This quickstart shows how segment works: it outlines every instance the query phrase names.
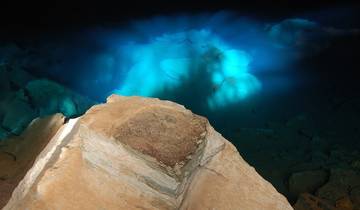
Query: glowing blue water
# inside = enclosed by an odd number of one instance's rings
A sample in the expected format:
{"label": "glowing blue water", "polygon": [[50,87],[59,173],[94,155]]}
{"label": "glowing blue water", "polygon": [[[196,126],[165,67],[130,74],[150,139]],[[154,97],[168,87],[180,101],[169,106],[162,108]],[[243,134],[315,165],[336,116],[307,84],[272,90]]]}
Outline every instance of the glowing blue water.
{"label": "glowing blue water", "polygon": [[315,51],[318,46],[317,36],[325,31],[315,22],[303,19],[289,19],[275,23],[256,22],[248,19],[234,16],[228,13],[219,13],[210,15],[159,17],[142,21],[134,22],[126,26],[113,26],[82,31],[75,36],[71,35],[72,40],[63,44],[64,49],[58,49],[53,52],[66,52],[66,55],[58,55],[64,62],[47,71],[80,92],[96,99],[102,100],[112,93],[129,96],[134,95],[162,98],[175,101],[185,105],[193,110],[220,110],[240,103],[244,103],[256,95],[288,89],[290,85],[294,83],[291,72],[294,68],[290,63],[308,49]]}
{"label": "glowing blue water", "polygon": [[[129,50],[129,56],[133,63],[124,80],[114,92],[121,95],[135,95],[155,97],[161,94],[164,90],[171,91],[177,88],[182,88],[187,80],[199,80],[199,83],[208,84],[208,87],[193,87],[203,89],[204,94],[208,94],[206,101],[210,109],[215,109],[231,103],[235,103],[260,90],[261,84],[256,77],[249,73],[249,64],[252,59],[250,55],[242,50],[234,48],[227,44],[217,36],[208,30],[192,30],[190,31],[163,35],[154,39],[150,43],[142,44],[133,44],[125,48]],[[200,80],[212,79],[206,82]]]}

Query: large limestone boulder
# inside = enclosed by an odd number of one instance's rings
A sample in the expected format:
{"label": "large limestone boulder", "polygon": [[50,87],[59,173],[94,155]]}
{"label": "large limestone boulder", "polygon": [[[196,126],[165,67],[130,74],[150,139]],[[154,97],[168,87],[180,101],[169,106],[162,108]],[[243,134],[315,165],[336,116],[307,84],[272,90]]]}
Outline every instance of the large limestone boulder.
{"label": "large limestone boulder", "polygon": [[123,97],[112,95],[105,104],[94,106],[80,118],[72,119],[59,130],[40,154],[32,167],[14,191],[10,200],[3,209],[168,209],[230,209],[253,210],[287,210],[292,208],[285,198],[280,194],[250,166],[242,159],[234,146],[213,129],[206,119],[192,113],[181,106],[172,102],[136,97]]}
{"label": "large limestone boulder", "polygon": [[0,209],[7,203],[11,196],[11,194],[18,184],[24,177],[29,169],[33,166],[36,158],[64,123],[65,117],[59,113],[54,115],[35,119],[31,122],[26,130],[19,136],[14,136],[6,139],[0,142]]}

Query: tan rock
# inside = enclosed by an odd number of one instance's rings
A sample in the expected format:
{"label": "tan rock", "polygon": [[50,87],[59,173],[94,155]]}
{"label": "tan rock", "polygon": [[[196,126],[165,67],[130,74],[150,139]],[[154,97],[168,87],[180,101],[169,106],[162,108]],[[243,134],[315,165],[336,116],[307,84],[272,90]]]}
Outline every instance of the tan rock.
{"label": "tan rock", "polygon": [[300,195],[294,207],[295,210],[341,210],[336,208],[328,202],[327,201],[312,195],[308,193],[304,193]]}
{"label": "tan rock", "polygon": [[347,197],[344,197],[336,201],[335,206],[340,210],[353,210],[354,208],[353,204],[349,197],[345,196]]}
{"label": "tan rock", "polygon": [[280,194],[251,167],[241,158],[235,147],[214,130],[205,118],[195,115],[180,105],[170,102],[147,98],[111,96],[106,104],[92,107],[83,117],[71,120],[61,128],[38,157],[35,163],[15,190],[5,209],[153,209],[230,209],[253,210],[286,210],[292,208],[284,197]]}
{"label": "tan rock", "polygon": [[12,192],[27,172],[32,166],[37,156],[41,152],[58,130],[64,124],[64,116],[60,114],[56,114],[48,117],[40,118],[33,120],[32,122],[22,135],[2,141],[0,147],[0,208],[6,204],[10,198]]}

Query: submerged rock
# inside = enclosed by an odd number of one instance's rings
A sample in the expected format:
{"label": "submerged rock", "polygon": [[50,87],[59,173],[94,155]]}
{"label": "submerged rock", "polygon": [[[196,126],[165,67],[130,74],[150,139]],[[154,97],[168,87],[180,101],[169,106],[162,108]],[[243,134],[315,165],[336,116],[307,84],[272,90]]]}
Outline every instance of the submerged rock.
{"label": "submerged rock", "polygon": [[[351,196],[356,194],[356,189],[360,188],[360,176],[359,172],[353,170],[345,169],[332,169],[329,181],[322,187],[316,192],[319,197],[327,200],[334,204],[341,199]],[[354,206],[360,206],[360,202],[359,196],[353,196],[353,201],[357,204]]]}
{"label": "submerged rock", "polygon": [[360,174],[355,171],[347,169],[331,169],[330,177],[327,183],[321,187],[317,189],[316,196],[308,193],[301,194],[298,199],[294,206],[295,210],[326,210],[330,209],[339,210],[360,210]]}
{"label": "submerged rock", "polygon": [[2,127],[9,131],[12,134],[19,135],[34,118],[36,118],[36,113],[35,111],[29,104],[22,100],[17,98],[13,98],[8,104],[5,109],[5,114],[1,124],[2,124]]}
{"label": "submerged rock", "polygon": [[10,66],[5,67],[0,65],[0,93],[1,100],[0,103],[0,140],[6,139],[9,136],[21,134],[31,121],[36,118],[54,114],[57,113],[61,113],[68,117],[76,117],[82,115],[86,110],[92,106],[95,102],[87,98],[75,93],[61,85],[49,80],[43,79],[34,79],[31,75],[20,69],[11,69],[10,72],[6,69]]}
{"label": "submerged rock", "polygon": [[86,111],[90,106],[94,104],[91,100],[85,98],[74,93],[68,89],[61,85],[52,81],[45,79],[41,79],[37,80],[34,80],[28,83],[25,90],[26,93],[29,98],[29,101],[33,106],[38,108],[40,116],[43,116],[59,112],[63,114],[68,117],[76,116],[80,115]]}
{"label": "submerged rock", "polygon": [[33,119],[57,113],[61,113],[68,117],[76,117],[81,115],[89,108],[96,103],[87,98],[75,93],[69,89],[55,82],[45,79],[38,79],[27,71],[29,66],[22,64],[21,59],[13,55],[18,55],[24,53],[16,44],[4,45],[0,45],[0,119],[0,141],[5,139],[10,136],[19,135],[28,125]]}
{"label": "submerged rock", "polygon": [[298,172],[291,175],[289,181],[289,190],[292,195],[296,197],[302,193],[312,193],[324,184],[325,184],[328,178],[328,175],[326,171],[322,170],[316,170],[312,171],[308,171]]}
{"label": "submerged rock", "polygon": [[0,139],[5,139],[10,136],[11,136],[11,133],[8,131],[0,127]]}
{"label": "submerged rock", "polygon": [[341,210],[336,208],[335,207],[325,200],[319,198],[308,193],[303,193],[305,194],[301,194],[298,200],[294,206],[294,209],[297,210]]}
{"label": "submerged rock", "polygon": [[63,126],[39,155],[33,166],[14,191],[10,200],[4,209],[199,209],[286,210],[292,208],[285,198],[280,194],[251,167],[243,160],[233,145],[214,130],[205,118],[196,115],[175,103],[154,99],[135,97],[123,97],[112,95],[106,103],[92,107],[84,116],[71,120]]}

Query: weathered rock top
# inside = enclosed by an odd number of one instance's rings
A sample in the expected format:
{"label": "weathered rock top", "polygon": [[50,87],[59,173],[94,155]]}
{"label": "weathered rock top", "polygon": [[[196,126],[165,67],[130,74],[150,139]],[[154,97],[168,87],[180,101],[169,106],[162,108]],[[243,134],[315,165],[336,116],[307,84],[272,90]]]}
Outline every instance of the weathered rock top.
{"label": "weathered rock top", "polygon": [[108,103],[101,105],[92,107],[82,119],[82,123],[91,129],[130,147],[135,150],[155,158],[158,161],[168,166],[174,167],[177,164],[184,164],[191,158],[189,158],[196,150],[204,139],[206,134],[206,128],[208,123],[206,118],[196,115],[187,110],[183,107],[174,103],[161,101],[157,99],[146,99],[135,97],[122,97],[113,95],[108,98]]}

